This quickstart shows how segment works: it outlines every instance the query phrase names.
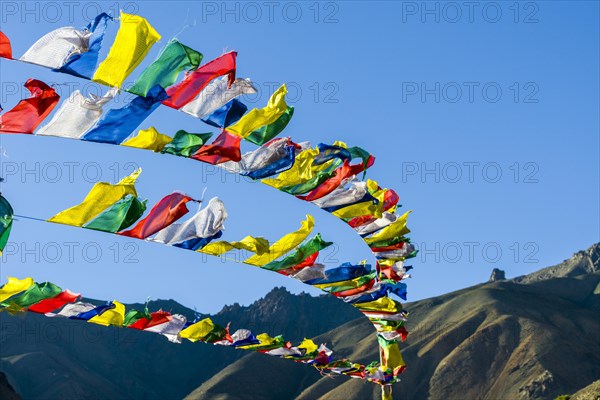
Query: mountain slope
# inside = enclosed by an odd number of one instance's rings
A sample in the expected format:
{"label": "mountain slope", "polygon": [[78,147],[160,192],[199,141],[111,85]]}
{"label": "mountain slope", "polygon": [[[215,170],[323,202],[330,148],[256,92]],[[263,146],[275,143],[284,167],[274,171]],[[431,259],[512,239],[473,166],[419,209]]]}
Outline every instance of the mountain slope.
{"label": "mountain slope", "polygon": [[[162,336],[146,332],[100,326],[79,321],[51,318],[31,313],[12,316],[3,311],[0,315],[0,370],[5,373],[15,390],[25,399],[90,398],[124,398],[167,399],[182,398],[192,390],[247,353],[229,348],[185,341],[179,345],[170,343]],[[259,333],[263,330],[273,334],[284,333],[287,338],[296,342],[307,336],[314,336],[361,316],[359,312],[328,296],[314,297],[307,294],[293,295],[282,288],[277,288],[247,308],[237,305],[226,307],[213,318],[221,325],[233,320],[232,328],[247,327]],[[194,312],[171,300],[150,302],[149,309],[162,309],[183,314],[190,318],[194,318]],[[308,323],[311,317],[319,323]],[[141,310],[143,305],[131,305]]]}
{"label": "mountain slope", "polygon": [[[526,279],[486,283],[434,298],[406,304],[411,313],[409,327],[410,335],[403,347],[405,359],[409,367],[394,390],[395,398],[408,399],[549,399],[564,393],[572,393],[600,378],[600,275],[597,257],[585,257],[597,255],[600,246],[596,245],[584,252],[576,253],[573,258]],[[278,398],[270,395],[272,368],[263,368],[264,357],[249,355],[232,364],[190,394],[187,399],[208,399],[217,396],[221,399]],[[288,386],[287,398],[314,399],[354,399],[373,398],[378,395],[378,387],[345,377],[319,378],[314,371],[293,369],[283,360],[269,360],[270,364],[276,365],[276,376],[295,376],[285,381]],[[370,361],[377,358],[376,341],[368,321],[360,319],[346,324],[318,337],[319,341],[332,342],[336,353],[361,361]],[[234,383],[244,371],[252,371],[252,388]],[[583,263],[591,268],[579,268]]]}

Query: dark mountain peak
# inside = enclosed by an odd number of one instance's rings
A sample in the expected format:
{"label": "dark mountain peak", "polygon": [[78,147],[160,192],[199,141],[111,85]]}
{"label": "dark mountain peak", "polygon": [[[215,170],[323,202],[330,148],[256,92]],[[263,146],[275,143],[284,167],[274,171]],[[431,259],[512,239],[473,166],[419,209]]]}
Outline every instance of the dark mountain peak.
{"label": "dark mountain peak", "polygon": [[503,280],[506,280],[505,271],[497,268],[494,268],[491,274],[489,281],[492,282]]}

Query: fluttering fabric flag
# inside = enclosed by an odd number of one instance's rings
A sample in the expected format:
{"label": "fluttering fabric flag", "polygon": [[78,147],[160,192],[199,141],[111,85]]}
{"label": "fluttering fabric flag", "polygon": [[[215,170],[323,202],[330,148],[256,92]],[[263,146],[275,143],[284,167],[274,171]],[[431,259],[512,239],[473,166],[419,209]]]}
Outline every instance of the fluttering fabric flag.
{"label": "fluttering fabric flag", "polygon": [[263,254],[269,250],[269,241],[260,237],[247,236],[239,241],[228,242],[226,241],[221,241],[210,243],[198,250],[200,252],[207,254],[218,256],[234,249],[245,250],[258,254]]}
{"label": "fluttering fabric flag", "polygon": [[364,239],[367,244],[371,244],[376,242],[395,237],[402,236],[410,232],[410,230],[406,227],[408,216],[411,211],[409,211],[404,214],[396,219],[395,221],[379,231],[368,237]]}
{"label": "fluttering fabric flag", "polygon": [[86,98],[77,89],[72,93],[67,100],[63,101],[59,108],[48,123],[37,130],[36,134],[41,135],[65,137],[69,138],[78,139],[94,125],[99,121],[103,113],[103,107],[114,98],[118,90],[115,88],[110,88],[104,96],[99,97],[92,94]]}
{"label": "fluttering fabric flag", "polygon": [[7,244],[10,234],[12,226],[14,213],[12,207],[8,201],[0,194],[0,256],[2,256],[2,252]]}
{"label": "fluttering fabric flag", "polygon": [[189,73],[184,80],[168,88],[167,93],[169,98],[163,102],[167,106],[178,109],[193,101],[212,80],[227,74],[229,86],[233,84],[235,77],[237,52],[229,52],[197,68],[196,70]]}
{"label": "fluttering fabric flag", "polygon": [[43,283],[35,283],[23,292],[8,299],[0,303],[0,305],[8,308],[12,310],[17,310],[26,308],[45,299],[52,298],[62,292],[62,289],[54,284],[47,282]]}
{"label": "fluttering fabric flag", "polygon": [[367,188],[367,183],[365,182],[349,181],[351,182],[344,182],[337,188],[327,195],[312,202],[321,208],[326,209],[336,207],[341,207],[353,204],[364,198],[364,196],[368,193]]}
{"label": "fluttering fabric flag", "polygon": [[162,335],[166,337],[169,341],[176,343],[181,343],[181,338],[179,333],[185,325],[186,321],[186,317],[182,315],[175,314],[168,316],[168,321],[164,323],[148,327],[144,329],[144,331],[157,333]]}
{"label": "fluttering fabric flag", "polygon": [[129,90],[131,92],[144,97],[153,86],[159,85],[165,89],[174,84],[179,74],[184,71],[195,70],[201,63],[203,56],[200,52],[182,44],[176,40],[171,40],[162,51],[158,58],[149,66],[144,70],[140,76]]}
{"label": "fluttering fabric flag", "polygon": [[107,58],[99,65],[94,74],[93,79],[95,81],[113,87],[121,87],[124,81],[143,59],[151,48],[161,37],[145,18],[121,12],[120,15],[120,27],[118,31],[114,42],[109,51]]}
{"label": "fluttering fabric flag", "polygon": [[276,120],[272,123],[264,126],[254,131],[245,137],[245,140],[258,145],[262,145],[274,138],[278,135],[286,128],[290,121],[293,115],[294,111],[294,107],[288,106],[283,114]]}
{"label": "fluttering fabric flag", "polygon": [[146,200],[141,201],[135,196],[129,194],[115,203],[89,222],[83,227],[90,229],[113,233],[126,229],[138,220],[143,214],[146,209]]}
{"label": "fluttering fabric flag", "polygon": [[328,168],[332,162],[326,163],[319,165],[314,165],[314,158],[319,153],[318,149],[306,149],[297,154],[296,155],[294,165],[288,170],[283,172],[274,178],[263,179],[261,182],[265,184],[281,190],[283,188],[301,184],[314,178],[320,172]]}
{"label": "fluttering fabric flag", "polygon": [[199,119],[203,119],[224,106],[232,100],[244,94],[256,94],[257,91],[250,79],[236,78],[229,87],[229,76],[223,76],[212,81],[203,89],[195,99],[181,108],[182,111]]}
{"label": "fluttering fabric flag", "polygon": [[262,177],[271,176],[292,166],[295,156],[296,145],[288,138],[279,138],[273,140],[257,149],[244,154],[239,162],[229,161],[220,165],[222,169],[251,177],[253,179],[261,179]]}
{"label": "fluttering fabric flag", "polygon": [[245,105],[237,99],[234,99],[229,102],[206,117],[201,120],[210,125],[218,128],[222,128],[238,121],[244,115],[247,110],[247,106]]}
{"label": "fluttering fabric flag", "polygon": [[163,88],[158,85],[151,89],[146,97],[137,96],[123,108],[109,110],[97,123],[92,129],[83,135],[82,139],[84,140],[104,143],[119,144],[132,134],[139,125],[160,105],[161,101],[166,98],[166,94]]}
{"label": "fluttering fabric flag", "polygon": [[174,139],[169,136],[160,133],[153,127],[144,130],[140,130],[137,135],[121,143],[122,146],[132,147],[137,148],[151,150],[155,152],[160,152]]}
{"label": "fluttering fabric flag", "polygon": [[101,13],[85,28],[90,34],[88,40],[88,45],[84,52],[73,54],[67,62],[57,71],[88,79],[92,79],[93,75],[96,70],[98,64],[99,54],[105,34],[108,22],[112,17],[105,13]]}
{"label": "fluttering fabric flag", "polygon": [[240,145],[241,137],[232,134],[226,131],[222,131],[221,133],[211,144],[203,146],[191,156],[191,158],[215,165],[218,164],[229,161],[241,161],[241,156]]}
{"label": "fluttering fabric flag", "polygon": [[49,313],[58,309],[66,305],[66,304],[75,302],[80,296],[80,294],[74,293],[68,290],[66,290],[53,297],[45,299],[35,304],[31,305],[28,309],[28,311],[44,314]]}
{"label": "fluttering fabric flag", "polygon": [[8,299],[15,295],[25,291],[35,284],[33,278],[28,278],[20,279],[13,277],[8,277],[7,283],[0,287],[0,302],[3,302]]}
{"label": "fluttering fabric flag", "polygon": [[382,217],[375,219],[365,224],[362,224],[355,227],[355,231],[360,235],[366,235],[372,233],[381,229],[396,221],[398,215],[391,213],[383,213]]}
{"label": "fluttering fabric flag", "polygon": [[271,96],[266,107],[259,109],[254,109],[242,117],[239,121],[232,125],[226,126],[226,130],[230,133],[245,138],[253,132],[262,127],[272,124],[287,111],[287,105],[285,101],[285,96],[288,92],[285,83]]}
{"label": "fluttering fabric flag", "polygon": [[12,57],[12,49],[10,41],[6,35],[1,31],[0,32],[0,58],[6,58],[11,59]]}
{"label": "fluttering fabric flag", "polygon": [[312,255],[328,247],[334,243],[328,242],[322,239],[321,235],[317,234],[315,237],[302,244],[291,254],[278,261],[273,261],[261,267],[261,268],[273,271],[278,271],[293,267],[293,266],[297,265]]}
{"label": "fluttering fabric flag", "polygon": [[89,322],[105,326],[122,326],[124,321],[125,313],[125,306],[121,303],[116,300],[112,302],[113,308],[109,308],[97,315],[88,320]]}
{"label": "fluttering fabric flag", "polygon": [[314,227],[314,220],[312,216],[307,215],[307,220],[302,221],[300,229],[285,235],[270,246],[269,250],[262,254],[253,256],[243,261],[244,263],[256,266],[263,266],[287,253],[293,249],[306,239]]}
{"label": "fluttering fabric flag", "polygon": [[78,301],[78,302],[70,304],[66,304],[60,311],[56,313],[50,312],[44,314],[49,317],[63,317],[68,318],[75,317],[81,314],[94,310],[96,306],[90,303]]}
{"label": "fluttering fabric flag", "polygon": [[99,182],[94,185],[81,204],[74,206],[55,215],[48,220],[50,222],[76,226],[82,226],[128,195],[137,197],[137,193],[135,189],[135,183],[141,172],[140,168],[128,176],[124,178],[117,184],[112,184],[105,182]]}
{"label": "fluttering fabric flag", "polygon": [[194,199],[186,195],[178,192],[175,192],[166,196],[162,199],[152,208],[147,216],[141,220],[130,230],[119,232],[120,235],[141,239],[145,239],[171,224],[180,218],[188,212],[186,204]]}
{"label": "fluttering fabric flag", "polygon": [[58,69],[65,65],[73,55],[85,53],[89,47],[89,42],[92,32],[86,29],[77,29],[73,27],[61,27],[43,36],[35,43],[21,56],[19,60],[40,65],[54,69]]}
{"label": "fluttering fabric flag", "polygon": [[23,85],[31,94],[30,98],[21,100],[15,107],[0,116],[0,133],[18,133],[31,134],[56,106],[60,98],[53,88],[50,87],[43,82],[35,79],[30,79]]}
{"label": "fluttering fabric flag", "polygon": [[152,240],[169,245],[174,245],[200,238],[209,238],[214,236],[224,228],[224,222],[227,218],[227,214],[224,203],[217,197],[211,199],[206,207],[200,210],[190,219],[182,223],[174,223],[159,231]]}
{"label": "fluttering fabric flag", "polygon": [[185,157],[189,157],[200,149],[204,145],[205,145],[212,136],[212,133],[189,133],[183,130],[178,130],[172,140],[172,141],[165,146],[161,152],[162,153]]}

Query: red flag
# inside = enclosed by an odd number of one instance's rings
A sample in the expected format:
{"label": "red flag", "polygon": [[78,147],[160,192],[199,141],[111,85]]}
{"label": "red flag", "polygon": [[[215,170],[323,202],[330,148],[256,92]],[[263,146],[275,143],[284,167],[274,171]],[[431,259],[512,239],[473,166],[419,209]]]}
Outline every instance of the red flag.
{"label": "red flag", "polygon": [[4,33],[0,31],[0,57],[5,58],[12,59],[12,52],[10,40],[8,38]]}
{"label": "red flag", "polygon": [[161,311],[150,313],[151,319],[142,318],[138,320],[132,324],[127,327],[129,328],[142,330],[158,325],[171,321],[171,315],[169,312]]}
{"label": "red flag", "polygon": [[342,181],[354,175],[357,175],[373,165],[375,158],[370,156],[366,163],[350,165],[347,159],[342,166],[336,169],[334,175],[321,184],[306,195],[304,196],[295,196],[306,201],[311,201],[316,200],[330,193],[341,185]]}
{"label": "red flag", "polygon": [[315,252],[303,261],[300,263],[292,267],[283,270],[277,271],[279,273],[286,276],[299,271],[306,267],[312,267],[314,264],[317,258],[318,258],[319,252]]}
{"label": "red flag", "polygon": [[361,226],[374,221],[376,218],[372,216],[368,215],[357,217],[356,217],[350,220],[348,223],[352,228],[357,228],[355,227]]}
{"label": "red flag", "polygon": [[53,109],[59,101],[60,96],[50,87],[43,82],[33,79],[29,79],[24,86],[31,92],[31,97],[27,99],[22,100],[12,109],[0,116],[0,132],[5,133],[21,133],[30,134],[34,132],[37,127]]}
{"label": "red flag", "polygon": [[374,252],[381,252],[388,251],[399,250],[403,248],[405,244],[405,242],[400,242],[394,245],[383,247],[371,248],[371,251]]}
{"label": "red flag", "polygon": [[80,294],[73,293],[68,290],[66,290],[51,298],[45,299],[29,307],[28,311],[44,314],[58,309],[69,303],[75,302],[80,296]]}
{"label": "red flag", "polygon": [[211,144],[203,146],[194,154],[191,157],[191,158],[215,165],[228,161],[241,161],[241,156],[240,145],[241,137],[232,134],[224,130]]}
{"label": "red flag", "polygon": [[208,85],[208,83],[219,76],[228,75],[230,86],[235,78],[237,52],[229,52],[199,67],[194,71],[188,74],[183,81],[168,88],[167,93],[169,99],[163,101],[163,104],[173,108],[178,109],[190,102]]}
{"label": "red flag", "polygon": [[371,289],[375,283],[375,279],[374,279],[359,287],[342,291],[340,292],[332,293],[334,296],[339,297],[343,297],[355,295],[366,291]]}
{"label": "red flag", "polygon": [[175,192],[161,199],[150,211],[148,215],[137,223],[135,227],[127,231],[117,232],[121,235],[140,239],[144,239],[154,234],[173,223],[184,215],[189,211],[187,208],[186,203],[193,200],[192,198],[183,194]]}

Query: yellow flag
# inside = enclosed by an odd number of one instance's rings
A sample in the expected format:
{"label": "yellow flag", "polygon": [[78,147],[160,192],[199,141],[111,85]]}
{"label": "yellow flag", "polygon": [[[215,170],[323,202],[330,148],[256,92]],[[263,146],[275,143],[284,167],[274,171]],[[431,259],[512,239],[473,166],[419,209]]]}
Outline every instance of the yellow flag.
{"label": "yellow flag", "polygon": [[261,342],[258,344],[254,344],[242,346],[238,346],[237,348],[245,349],[250,350],[254,349],[258,347],[269,346],[275,343],[277,341],[276,340],[266,333],[263,333],[256,336],[256,338]]}
{"label": "yellow flag", "polygon": [[121,87],[124,81],[144,58],[150,49],[161,37],[149,23],[142,17],[121,12],[120,17],[120,26],[113,44],[109,51],[107,58],[99,65],[93,77],[93,81],[105,84],[112,87]]}
{"label": "yellow flag", "polygon": [[145,130],[140,130],[138,134],[134,137],[125,141],[120,145],[131,147],[151,150],[155,152],[159,152],[168,144],[174,139],[172,137],[159,133],[153,126]]}
{"label": "yellow flag", "polygon": [[388,344],[390,345],[382,347],[383,355],[383,365],[390,368],[395,371],[399,368],[405,365],[405,363],[401,354],[399,346],[397,342]]}
{"label": "yellow flag", "polygon": [[352,304],[361,311],[373,311],[380,312],[397,313],[402,311],[402,306],[400,303],[393,300],[388,297],[382,297],[374,301],[361,303]]}
{"label": "yellow flag", "polygon": [[106,310],[102,313],[91,318],[88,322],[106,326],[112,325],[113,326],[122,326],[124,322],[125,312],[125,306],[121,303],[115,300],[113,303],[115,306],[115,308]]}
{"label": "yellow flag", "polygon": [[349,206],[341,208],[333,212],[332,214],[339,218],[344,219],[348,219],[361,216],[370,215],[378,217],[382,216],[380,211],[378,214],[378,209],[381,210],[380,203],[374,205],[372,201],[366,201],[359,203],[353,204]]}
{"label": "yellow flag", "polygon": [[411,231],[406,227],[408,216],[412,211],[408,211],[391,224],[386,227],[382,229],[376,234],[368,238],[364,239],[367,244],[370,244],[379,241],[393,238],[395,237],[405,235]]}
{"label": "yellow flag", "polygon": [[216,256],[221,255],[233,249],[244,249],[259,255],[269,251],[269,243],[266,239],[259,237],[248,236],[239,241],[230,242],[224,241],[219,241],[210,243],[197,251],[207,254]]}
{"label": "yellow flag", "polygon": [[262,183],[276,188],[280,188],[304,183],[315,177],[317,173],[326,169],[333,163],[333,159],[320,165],[314,165],[314,157],[319,154],[319,149],[308,149],[299,153],[295,158],[295,162],[291,168],[281,173],[275,178],[268,178],[261,180]]}
{"label": "yellow flag", "polygon": [[318,350],[318,346],[310,339],[305,338],[302,342],[298,347],[300,349],[306,349],[306,354],[310,354]]}
{"label": "yellow flag", "polygon": [[315,284],[311,286],[321,289],[331,288],[346,287],[357,288],[366,284],[364,276],[360,276],[350,280],[331,282],[320,284]]}
{"label": "yellow flag", "polygon": [[34,284],[34,280],[31,277],[25,278],[21,280],[17,278],[13,277],[8,277],[7,283],[0,288],[0,302],[1,302],[9,298],[30,288]]}
{"label": "yellow flag", "polygon": [[206,318],[182,330],[179,334],[182,337],[194,342],[201,340],[209,334],[214,328],[214,324],[210,318]]}
{"label": "yellow flag", "polygon": [[287,234],[278,240],[271,246],[270,246],[268,251],[260,255],[255,255],[243,261],[244,263],[256,266],[262,266],[274,260],[287,253],[299,245],[311,232],[314,227],[314,220],[312,216],[307,215],[307,220],[302,221],[300,229],[294,232]]}
{"label": "yellow flag", "polygon": [[59,213],[49,219],[48,222],[58,223],[75,226],[82,226],[127,195],[137,196],[135,188],[135,182],[141,172],[140,168],[128,176],[124,178],[117,184],[111,184],[104,182],[96,183],[81,204],[74,206]]}
{"label": "yellow flag", "polygon": [[273,93],[268,102],[267,106],[261,109],[253,109],[232,125],[225,128],[226,131],[244,138],[246,137],[256,130],[262,127],[273,123],[286,112],[287,106],[285,99],[285,95],[287,94],[287,89],[284,83],[278,90]]}

